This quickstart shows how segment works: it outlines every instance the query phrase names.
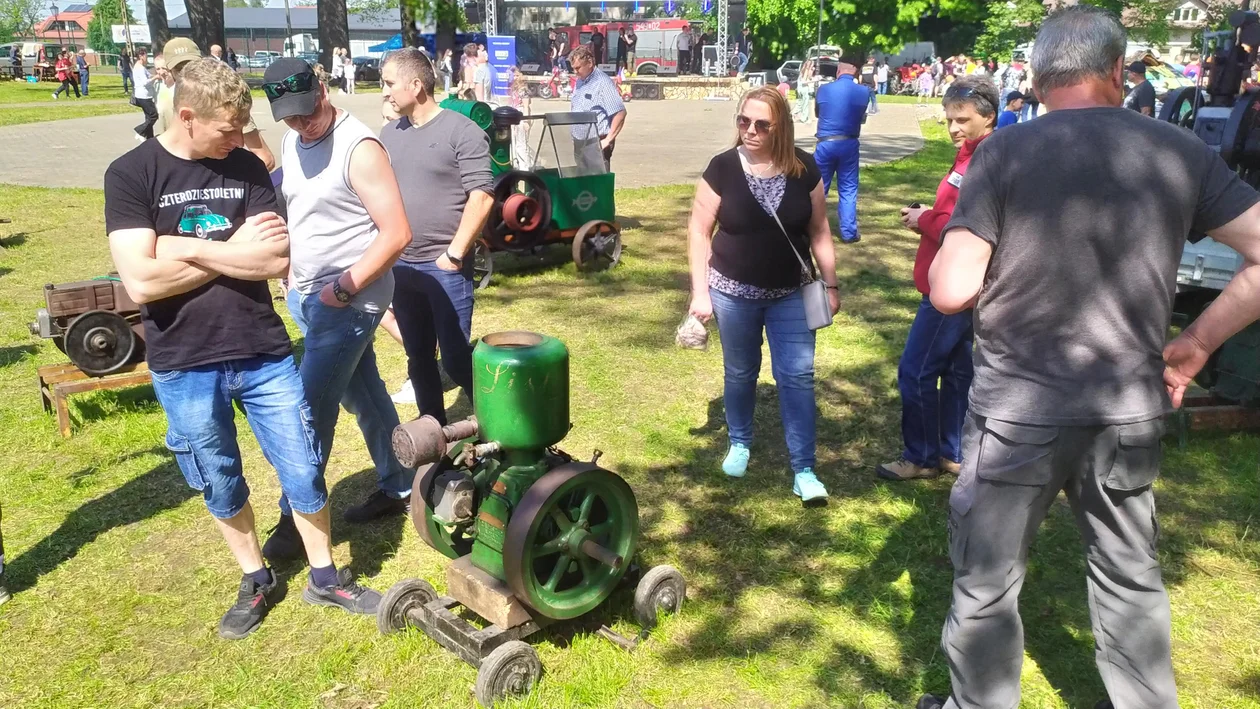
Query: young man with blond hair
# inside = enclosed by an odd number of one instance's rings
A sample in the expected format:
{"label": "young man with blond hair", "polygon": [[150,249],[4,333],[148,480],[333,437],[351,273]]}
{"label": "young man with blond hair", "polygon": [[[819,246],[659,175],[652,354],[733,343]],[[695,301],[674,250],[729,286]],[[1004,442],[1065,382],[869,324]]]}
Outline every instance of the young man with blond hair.
{"label": "young man with blond hair", "polygon": [[290,268],[287,223],[278,215],[275,191],[262,162],[243,148],[242,127],[247,123],[252,102],[247,84],[223,62],[198,58],[184,67],[175,88],[175,122],[156,140],[148,141],[116,160],[105,174],[106,226],[114,263],[130,296],[140,305],[153,388],[169,422],[165,441],[191,488],[198,490],[243,573],[237,599],[218,624],[221,638],[243,638],[258,627],[278,593],[280,582],[262,560],[237,435],[233,408],[240,407],[298,516],[298,526],[312,570],[304,601],[374,614],[380,595],[360,587],[332,562],[326,485],[320,469],[318,442],[285,326],[273,309],[267,279],[284,276]]}

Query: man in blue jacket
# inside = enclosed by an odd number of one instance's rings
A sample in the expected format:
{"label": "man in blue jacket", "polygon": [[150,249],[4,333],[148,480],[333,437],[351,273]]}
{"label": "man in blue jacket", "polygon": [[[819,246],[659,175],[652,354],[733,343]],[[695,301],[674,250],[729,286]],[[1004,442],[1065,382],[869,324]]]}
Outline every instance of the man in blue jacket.
{"label": "man in blue jacket", "polygon": [[871,89],[856,82],[855,75],[863,59],[863,50],[845,48],[840,61],[836,80],[822,85],[817,91],[815,113],[818,118],[817,141],[814,156],[823,180],[824,194],[829,193],[833,177],[837,177],[838,209],[841,238],[844,243],[857,243],[860,239],[857,218],[857,208],[860,129],[866,118]]}

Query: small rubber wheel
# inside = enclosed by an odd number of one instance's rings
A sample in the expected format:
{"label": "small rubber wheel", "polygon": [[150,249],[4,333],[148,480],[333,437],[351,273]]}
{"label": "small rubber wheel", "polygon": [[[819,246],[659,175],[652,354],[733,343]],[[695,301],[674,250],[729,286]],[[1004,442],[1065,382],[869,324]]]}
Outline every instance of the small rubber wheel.
{"label": "small rubber wheel", "polygon": [[535,650],[525,642],[514,639],[493,650],[483,661],[478,671],[475,686],[475,697],[481,706],[491,708],[497,702],[508,697],[528,695],[541,676],[542,666]]}
{"label": "small rubber wheel", "polygon": [[391,587],[381,600],[377,613],[377,626],[381,633],[388,634],[406,629],[409,625],[408,615],[411,610],[417,609],[438,597],[436,591],[428,582],[418,579],[404,579]]}
{"label": "small rubber wheel", "polygon": [[658,611],[673,614],[680,612],[686,595],[686,583],[680,572],[672,566],[663,565],[652,568],[641,578],[636,587],[634,602],[634,613],[643,630],[650,630],[656,626]]}

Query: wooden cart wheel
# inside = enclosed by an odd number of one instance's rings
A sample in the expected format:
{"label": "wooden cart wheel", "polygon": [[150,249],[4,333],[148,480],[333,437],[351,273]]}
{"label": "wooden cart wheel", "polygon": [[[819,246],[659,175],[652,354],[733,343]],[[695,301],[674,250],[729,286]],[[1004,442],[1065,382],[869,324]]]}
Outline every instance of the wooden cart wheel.
{"label": "wooden cart wheel", "polygon": [[572,244],[572,255],[577,268],[582,271],[597,271],[611,269],[619,263],[622,252],[622,244],[620,228],[615,223],[599,220],[593,220],[583,225],[575,235]]}

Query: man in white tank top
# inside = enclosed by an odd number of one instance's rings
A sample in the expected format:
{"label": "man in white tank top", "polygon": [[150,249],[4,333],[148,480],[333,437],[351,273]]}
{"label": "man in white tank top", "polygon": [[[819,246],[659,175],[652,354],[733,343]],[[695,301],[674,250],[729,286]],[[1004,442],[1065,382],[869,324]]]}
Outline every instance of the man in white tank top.
{"label": "man in white tank top", "polygon": [[[355,415],[378,473],[378,488],[364,504],[346,510],[346,521],[361,522],[406,511],[414,472],[403,467],[392,454],[391,437],[399,418],[378,371],[371,339],[394,294],[392,267],[412,238],[400,192],[386,153],[370,128],[334,106],[309,64],[298,58],[282,58],[271,64],[265,73],[263,89],[269,100],[274,118],[291,128],[282,139],[283,180],[281,186],[287,207],[291,241],[288,307],[306,340],[300,371],[321,446],[321,471],[327,464],[341,404]],[[295,549],[287,501],[281,497],[283,517],[262,551],[269,557],[283,558]]]}

